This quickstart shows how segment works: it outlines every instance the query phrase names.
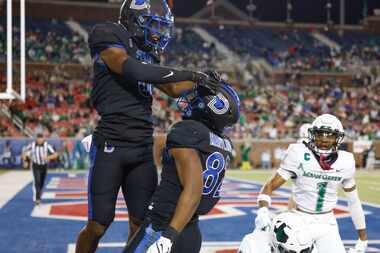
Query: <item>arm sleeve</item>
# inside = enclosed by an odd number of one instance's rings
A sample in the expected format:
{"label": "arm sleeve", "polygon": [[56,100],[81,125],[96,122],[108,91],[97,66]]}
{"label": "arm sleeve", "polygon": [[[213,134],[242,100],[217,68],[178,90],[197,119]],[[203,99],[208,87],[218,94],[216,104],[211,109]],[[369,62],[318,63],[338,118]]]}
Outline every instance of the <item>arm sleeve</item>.
{"label": "arm sleeve", "polygon": [[353,154],[349,154],[350,156],[350,157],[346,159],[347,163],[347,166],[346,164],[348,171],[347,176],[342,180],[342,184],[341,182],[343,188],[348,189],[353,187],[357,184],[356,183],[354,178],[356,169],[355,160],[353,156]]}
{"label": "arm sleeve", "polygon": [[203,133],[198,129],[191,125],[190,122],[182,121],[174,125],[171,129],[167,137],[166,144],[167,149],[178,148],[191,148],[198,149],[202,146],[204,141],[208,141],[209,137]]}
{"label": "arm sleeve", "polygon": [[279,168],[277,171],[278,174],[286,180],[297,177],[298,173],[298,168],[299,164],[297,163],[297,159],[296,154],[297,156],[296,150],[295,152],[294,147],[291,143],[288,148],[283,158]]}
{"label": "arm sleeve", "polygon": [[352,220],[356,229],[358,230],[365,229],[366,227],[365,217],[361,202],[359,198],[358,192],[356,188],[355,190],[354,190],[350,192],[345,192],[345,194],[348,198],[349,201],[348,204],[349,209]]}
{"label": "arm sleeve", "polygon": [[196,81],[199,75],[195,72],[183,70],[179,70],[172,68],[165,67],[153,64],[146,64],[139,61],[131,57],[123,62],[123,75],[127,80],[136,81],[140,81],[148,83],[158,84],[166,84],[184,81]]}
{"label": "arm sleeve", "polygon": [[[202,75],[191,71],[174,69],[153,64],[146,64],[129,56],[129,59],[125,60],[122,67],[123,71],[123,75],[125,79],[133,82],[138,81],[155,84],[166,84],[184,81],[197,81]],[[89,46],[91,50],[91,56],[97,60],[101,52],[109,48],[120,48],[125,49],[117,34],[112,31],[112,27],[106,24],[100,24],[95,26],[90,35],[89,40]]]}

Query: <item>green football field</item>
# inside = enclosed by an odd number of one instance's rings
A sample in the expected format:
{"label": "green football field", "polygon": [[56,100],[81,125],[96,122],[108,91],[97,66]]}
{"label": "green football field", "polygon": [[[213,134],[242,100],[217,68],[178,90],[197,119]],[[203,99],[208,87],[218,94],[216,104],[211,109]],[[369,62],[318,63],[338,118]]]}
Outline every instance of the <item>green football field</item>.
{"label": "green football field", "polygon": [[[362,171],[358,170],[356,174],[356,180],[361,200],[367,202],[376,204],[380,204],[380,171]],[[257,170],[251,171],[230,170],[227,172],[227,176],[234,178],[248,180],[252,180],[263,183],[269,178],[270,178],[274,171]],[[341,191],[340,195],[344,198],[344,194]],[[290,186],[291,184],[287,182],[286,186]]]}

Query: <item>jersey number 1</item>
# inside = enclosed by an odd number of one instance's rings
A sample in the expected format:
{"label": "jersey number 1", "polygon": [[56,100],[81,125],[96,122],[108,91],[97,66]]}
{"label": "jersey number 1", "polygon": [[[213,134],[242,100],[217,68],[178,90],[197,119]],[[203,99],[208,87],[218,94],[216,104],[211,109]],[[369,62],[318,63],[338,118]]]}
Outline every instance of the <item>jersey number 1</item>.
{"label": "jersey number 1", "polygon": [[316,210],[318,212],[322,211],[323,204],[326,192],[326,190],[328,182],[321,182],[317,184],[318,192],[318,197],[317,201]]}

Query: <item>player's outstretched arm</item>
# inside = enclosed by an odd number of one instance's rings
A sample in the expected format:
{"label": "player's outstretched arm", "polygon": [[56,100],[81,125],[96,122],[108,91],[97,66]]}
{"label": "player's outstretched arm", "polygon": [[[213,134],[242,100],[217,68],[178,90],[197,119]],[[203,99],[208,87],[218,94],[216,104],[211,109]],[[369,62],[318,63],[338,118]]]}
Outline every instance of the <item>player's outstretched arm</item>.
{"label": "player's outstretched arm", "polygon": [[174,98],[177,98],[181,96],[186,92],[193,89],[195,84],[197,84],[205,87],[212,91],[216,91],[219,86],[220,85],[222,80],[219,73],[216,71],[208,70],[203,73],[204,72],[197,72],[197,74],[199,74],[200,79],[194,82],[195,81],[185,81],[167,84],[158,86],[159,89],[164,92],[168,95]]}
{"label": "player's outstretched arm", "polygon": [[174,83],[184,81],[191,81],[196,83],[203,78],[207,78],[207,75],[197,72],[182,70],[178,70],[173,68],[165,67],[153,64],[146,64],[141,62],[137,60],[132,57],[129,57],[127,53],[124,49],[115,47],[111,47],[102,51],[100,54],[101,59],[108,67],[111,71],[118,74],[122,76],[127,80],[135,81],[139,81],[143,82],[150,83],[157,85]]}
{"label": "player's outstretched arm", "polygon": [[165,93],[169,96],[173,98],[177,98],[179,97],[188,91],[192,90],[194,87],[195,83],[191,81],[181,81],[183,82],[171,83],[165,85],[161,85],[157,87],[159,89]]}
{"label": "player's outstretched arm", "polygon": [[271,220],[270,213],[268,207],[270,206],[271,202],[271,196],[273,192],[286,182],[286,181],[280,174],[276,173],[263,187],[257,199],[259,208],[257,212],[257,215],[255,221],[255,229],[264,230],[262,231],[269,229],[271,225]]}
{"label": "player's outstretched arm", "polygon": [[202,196],[203,183],[202,174],[202,167],[200,159],[197,151],[193,149],[187,148],[176,148],[170,150],[172,156],[174,157],[176,165],[179,178],[182,185],[183,189],[178,201],[174,215],[169,225],[179,232],[181,232],[186,225],[190,220],[194,214],[198,206]]}
{"label": "player's outstretched arm", "polygon": [[360,253],[364,253],[367,247],[368,242],[366,228],[365,217],[361,202],[358,193],[358,191],[355,184],[353,187],[349,188],[343,188],[345,194],[348,198],[349,202],[349,209],[351,216],[353,222],[358,234],[359,239],[356,244],[354,249],[349,252]]}
{"label": "player's outstretched arm", "polygon": [[280,174],[276,173],[268,182],[264,184],[258,197],[258,206],[261,207],[267,207],[271,204],[271,200],[270,197],[274,191],[283,185],[286,181]]}
{"label": "player's outstretched arm", "polygon": [[168,227],[162,233],[159,239],[156,241],[148,248],[147,253],[170,253],[173,244],[179,234],[190,220],[194,214],[201,200],[203,184],[202,173],[202,166],[197,151],[190,148],[174,148],[170,150],[171,155],[174,157],[179,178],[183,189],[177,203],[174,215]]}

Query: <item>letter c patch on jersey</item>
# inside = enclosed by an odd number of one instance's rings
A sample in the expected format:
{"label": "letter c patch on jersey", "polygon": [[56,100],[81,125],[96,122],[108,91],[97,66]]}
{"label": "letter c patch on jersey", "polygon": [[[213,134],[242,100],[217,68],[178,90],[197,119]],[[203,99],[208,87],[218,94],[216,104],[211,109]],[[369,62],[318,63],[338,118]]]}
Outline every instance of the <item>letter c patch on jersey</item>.
{"label": "letter c patch on jersey", "polygon": [[304,159],[305,161],[309,161],[310,159],[310,153],[304,153]]}

